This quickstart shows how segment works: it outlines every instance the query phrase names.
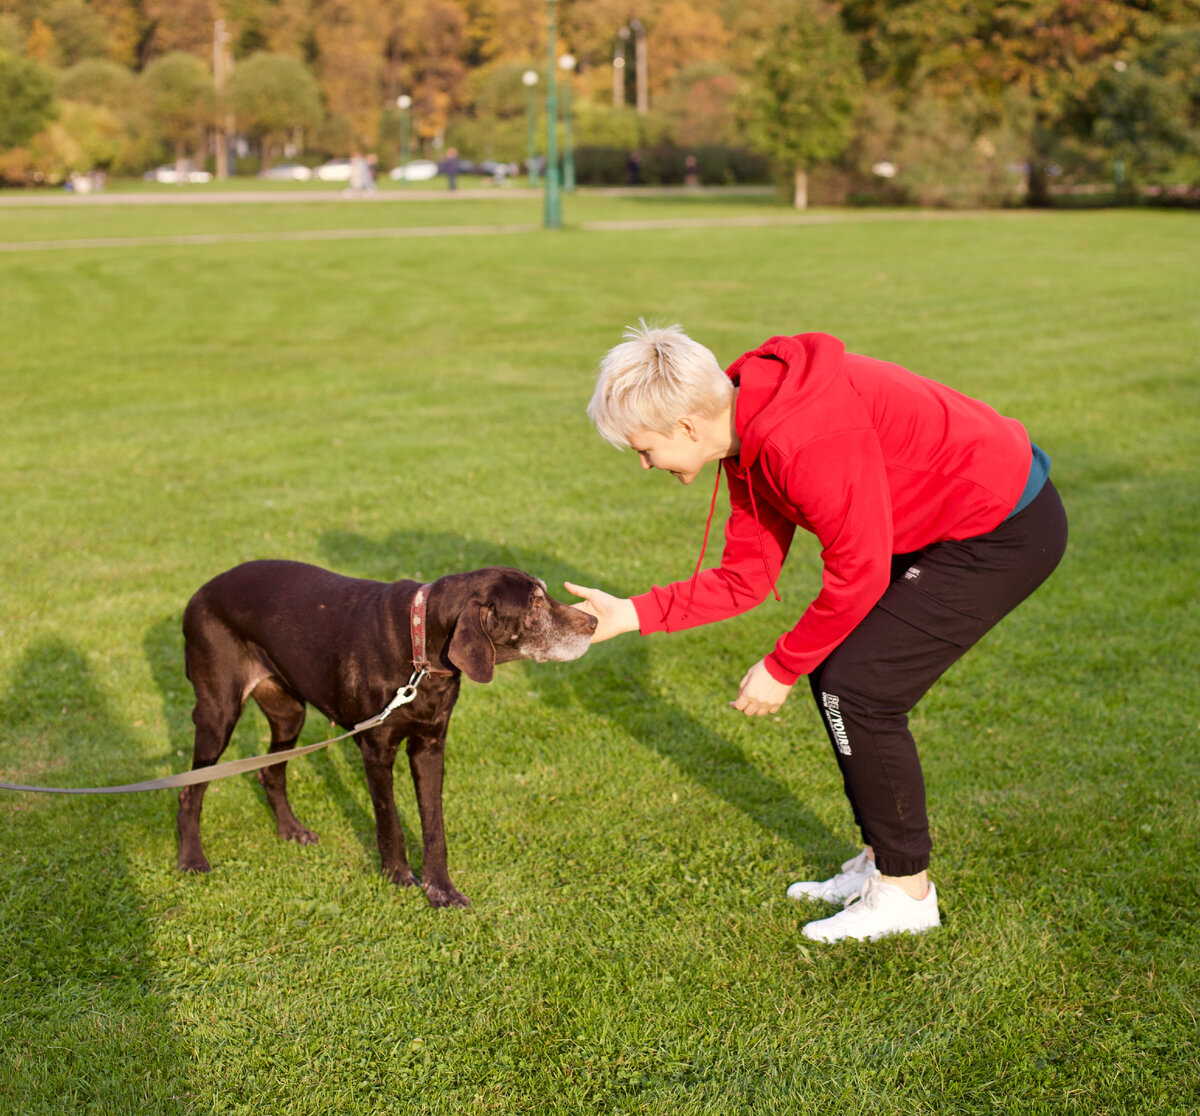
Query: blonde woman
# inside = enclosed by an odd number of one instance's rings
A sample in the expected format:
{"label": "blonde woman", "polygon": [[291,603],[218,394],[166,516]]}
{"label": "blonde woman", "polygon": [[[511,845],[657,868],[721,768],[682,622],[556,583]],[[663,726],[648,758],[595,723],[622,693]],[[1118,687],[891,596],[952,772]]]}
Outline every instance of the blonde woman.
{"label": "blonde woman", "polygon": [[[730,505],[720,566],[702,570],[703,548],[693,576],[626,599],[589,587],[567,584],[599,622],[593,643],[627,632],[677,631],[743,613],[771,595],[797,526],[817,537],[824,567],[820,593],[743,677],[731,706],[749,716],[775,714],[806,675],[840,769],[864,848],[828,880],[794,882],[787,894],[798,901],[844,903],[842,910],[804,925],[805,937],[827,942],[923,931],[940,925],[937,891],[927,877],[931,847],[922,771],[907,715],[938,677],[1051,574],[1066,550],[1066,514],[1048,474],[1050,462],[1018,422],[971,398],[892,363],[849,353],[838,339],[819,333],[773,337],[723,370],[712,352],[675,327],[651,328],[642,323],[605,356],[588,413],[602,435],[615,446],[634,449],[643,469],[667,471],[687,486],[713,461],[727,478]],[[715,489],[704,545],[718,497]]]}

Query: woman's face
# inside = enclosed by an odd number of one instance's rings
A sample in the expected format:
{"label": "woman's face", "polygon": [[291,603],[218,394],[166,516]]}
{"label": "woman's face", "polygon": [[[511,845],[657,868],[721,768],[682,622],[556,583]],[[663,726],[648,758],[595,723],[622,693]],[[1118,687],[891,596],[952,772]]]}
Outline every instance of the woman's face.
{"label": "woman's face", "polygon": [[638,454],[642,468],[646,470],[655,469],[668,472],[683,484],[690,484],[697,476],[707,461],[694,425],[681,419],[669,435],[643,429],[636,429],[630,432],[628,438],[629,444]]}

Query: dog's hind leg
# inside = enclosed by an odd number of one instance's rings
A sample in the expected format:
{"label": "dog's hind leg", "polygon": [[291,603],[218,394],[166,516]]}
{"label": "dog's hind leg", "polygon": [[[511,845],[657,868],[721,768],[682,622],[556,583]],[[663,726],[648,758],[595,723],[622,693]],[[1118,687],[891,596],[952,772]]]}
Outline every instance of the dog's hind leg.
{"label": "dog's hind leg", "polygon": [[[195,726],[193,769],[211,766],[215,764],[227,746],[241,712],[241,696],[226,678],[223,684],[193,670],[194,659],[189,654],[189,676],[193,678],[196,691],[196,703],[192,715]],[[178,868],[183,871],[208,872],[211,867],[203,851],[200,833],[200,814],[208,782],[182,788],[180,792],[177,819],[178,845]]]}
{"label": "dog's hind leg", "polygon": [[[288,690],[275,677],[268,677],[257,684],[252,695],[267,718],[271,731],[270,754],[294,748],[305,720],[305,703]],[[301,824],[294,814],[286,795],[286,762],[258,770],[258,779],[265,789],[267,799],[275,818],[279,837],[306,845],[318,843],[318,835]]]}

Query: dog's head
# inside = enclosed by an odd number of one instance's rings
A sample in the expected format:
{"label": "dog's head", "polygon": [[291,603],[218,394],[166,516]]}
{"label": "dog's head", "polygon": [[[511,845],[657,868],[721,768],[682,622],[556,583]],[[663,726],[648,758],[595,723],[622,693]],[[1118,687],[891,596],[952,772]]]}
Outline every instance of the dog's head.
{"label": "dog's head", "polygon": [[457,608],[457,617],[444,655],[474,682],[491,682],[496,664],[525,658],[537,661],[569,661],[581,657],[588,649],[597,618],[549,597],[543,581],[517,569],[495,567],[442,578],[431,591],[431,607],[436,599],[439,613],[445,615]]}

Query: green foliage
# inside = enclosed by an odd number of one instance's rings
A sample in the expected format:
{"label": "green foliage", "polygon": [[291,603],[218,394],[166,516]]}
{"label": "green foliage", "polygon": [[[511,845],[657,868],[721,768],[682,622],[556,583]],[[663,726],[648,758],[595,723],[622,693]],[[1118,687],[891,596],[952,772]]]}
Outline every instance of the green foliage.
{"label": "green foliage", "polygon": [[159,137],[182,151],[186,144],[197,142],[203,135],[204,129],[215,119],[216,97],[210,73],[199,59],[182,52],[173,52],[151,62],[141,74],[140,82],[146,97],[149,118]]}
{"label": "green foliage", "polygon": [[1200,27],[1169,30],[1147,43],[1131,62],[1120,61],[1106,72],[1097,84],[1092,101],[1094,116],[1091,134],[1122,163],[1129,182],[1152,180],[1172,170],[1183,157],[1200,153]]}
{"label": "green foliage", "polygon": [[307,145],[308,149],[323,157],[348,157],[358,145],[354,127],[346,118],[338,115],[332,115],[324,118],[312,132]]}
{"label": "green foliage", "polygon": [[41,16],[53,33],[60,66],[72,66],[87,58],[102,58],[109,48],[108,30],[104,17],[84,0],[51,0],[42,11]]}
{"label": "green foliage", "polygon": [[816,0],[799,0],[757,52],[746,99],[746,112],[755,143],[785,167],[806,167],[841,156],[852,138],[853,119],[864,87],[855,42],[842,30],[836,10]]}
{"label": "green foliage", "polygon": [[0,11],[0,53],[21,54],[25,41],[20,22],[14,14]]}
{"label": "green foliage", "polygon": [[55,117],[57,110],[53,100],[54,82],[53,74],[46,68],[36,63],[12,54],[0,51],[0,151],[25,145]]}
{"label": "green foliage", "polygon": [[[639,149],[641,179],[648,185],[680,185],[685,183],[688,155],[695,158],[698,178],[701,185],[731,186],[741,184],[761,184],[771,181],[770,166],[765,156],[747,149],[715,144],[687,147],[656,145]],[[629,149],[617,147],[588,146],[576,149],[575,161],[577,181],[582,185],[607,186],[623,185],[627,181]]]}
{"label": "green foliage", "polygon": [[268,141],[279,141],[295,130],[313,128],[323,119],[319,87],[310,72],[297,60],[287,55],[259,52],[235,66],[225,92],[239,127],[249,135]]}
{"label": "green foliage", "polygon": [[59,72],[56,83],[56,93],[59,98],[107,108],[128,114],[137,110],[140,92],[136,76],[126,67],[106,59],[90,58]]}
{"label": "green foliage", "polygon": [[729,67],[719,62],[701,62],[684,68],[674,76],[663,93],[656,101],[656,111],[670,121],[671,137],[682,146],[735,143],[737,136],[736,108],[740,82]]}
{"label": "green foliage", "polygon": [[[901,111],[886,94],[872,93],[864,98],[856,128],[856,137],[842,165],[852,171],[851,194],[882,196],[885,201],[958,208],[1008,205],[1023,197],[1024,175],[1022,168],[1027,152],[1023,130],[1008,121],[1020,119],[1020,96],[1014,94],[1010,111],[1000,124],[989,124],[970,97],[952,103],[931,94],[917,97]],[[873,169],[881,164],[891,164],[893,177],[881,179]]]}
{"label": "green foliage", "polygon": [[[1064,145],[1076,141],[1104,144],[1110,160],[1119,148],[1133,162],[1162,171],[1170,161],[1166,153],[1186,154],[1192,146],[1168,120],[1174,117],[1177,98],[1172,79],[1158,82],[1130,72],[1123,83],[1112,82],[1114,64],[1122,66],[1145,44],[1161,33],[1188,35],[1197,25],[1198,8],[1194,0],[1146,3],[1141,0],[1066,4],[1051,0],[1015,4],[1000,0],[921,0],[897,5],[874,0],[846,0],[843,9],[847,25],[860,44],[864,66],[876,89],[891,97],[900,113],[928,118],[930,102],[941,102],[943,115],[962,121],[968,143],[979,138],[993,144],[998,132],[1021,138],[1029,174],[1029,197],[1040,204],[1048,200],[1047,166],[1061,157]],[[1131,151],[1138,146],[1155,145],[1155,154],[1148,159]],[[935,157],[942,163],[953,157],[954,141]]]}

